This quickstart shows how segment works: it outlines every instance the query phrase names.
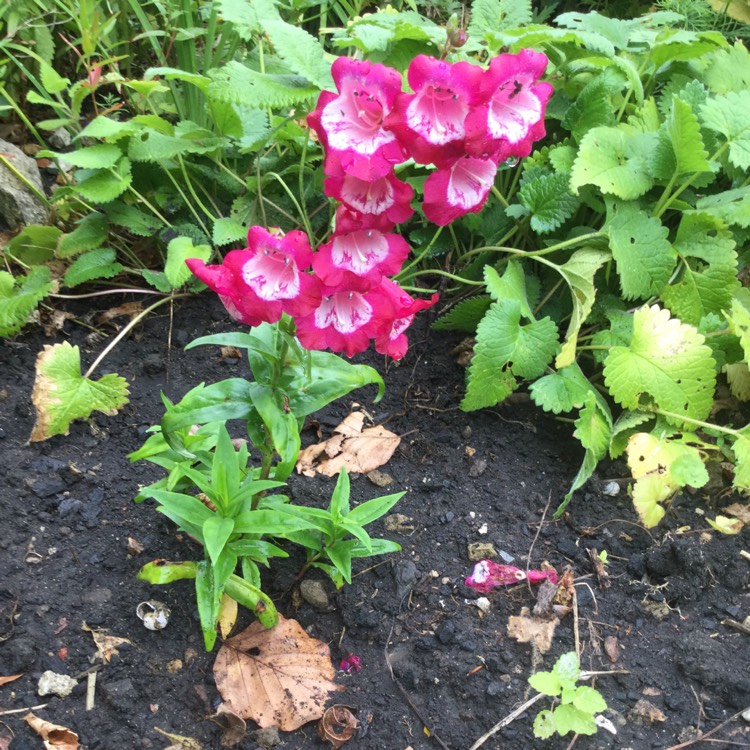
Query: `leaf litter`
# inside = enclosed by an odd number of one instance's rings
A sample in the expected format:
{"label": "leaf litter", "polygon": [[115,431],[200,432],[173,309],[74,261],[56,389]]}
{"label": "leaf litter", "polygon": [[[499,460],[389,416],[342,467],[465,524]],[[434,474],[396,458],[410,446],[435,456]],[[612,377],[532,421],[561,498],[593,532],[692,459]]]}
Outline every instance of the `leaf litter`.
{"label": "leaf litter", "polygon": [[310,477],[317,473],[327,476],[334,476],[344,468],[350,473],[368,474],[378,469],[389,461],[400,443],[400,438],[380,425],[364,428],[366,414],[361,411],[353,411],[334,429],[332,437],[301,450],[296,467],[297,472]]}
{"label": "leaf litter", "polygon": [[335,670],[331,661],[329,647],[324,643],[309,636],[298,622],[280,617],[277,626],[267,631],[258,621],[224,643],[217,655],[214,667],[214,676],[218,690],[229,709],[243,719],[252,719],[262,728],[274,726],[284,731],[292,731],[307,723],[322,718],[330,693],[344,689],[334,682]]}

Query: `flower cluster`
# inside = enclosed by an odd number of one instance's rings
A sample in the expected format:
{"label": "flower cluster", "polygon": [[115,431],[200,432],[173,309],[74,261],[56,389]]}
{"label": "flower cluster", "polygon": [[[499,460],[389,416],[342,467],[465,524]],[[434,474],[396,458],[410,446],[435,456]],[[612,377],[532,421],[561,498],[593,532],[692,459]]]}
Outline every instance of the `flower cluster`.
{"label": "flower cluster", "polygon": [[544,112],[553,87],[539,80],[549,62],[544,54],[525,49],[516,54],[503,54],[493,58],[487,70],[466,62],[450,63],[424,55],[417,56],[409,66],[407,77],[413,93],[402,92],[400,73],[383,65],[343,58],[336,59],[331,69],[337,92],[322,92],[315,110],[308,119],[325,149],[326,191],[353,211],[379,216],[397,224],[411,217],[412,188],[394,175],[394,166],[411,158],[418,163],[437,167],[425,181],[423,211],[430,221],[443,227],[466,213],[482,210],[501,162],[530,154],[533,143],[544,136]]}
{"label": "flower cluster", "polygon": [[429,300],[415,300],[388,277],[398,274],[410,250],[404,238],[392,230],[412,216],[413,187],[398,178],[393,167],[410,159],[437,167],[425,182],[423,210],[429,220],[442,226],[469,212],[481,211],[502,160],[529,155],[533,143],[544,135],[544,110],[553,88],[538,80],[548,64],[545,55],[524,49],[518,55],[504,54],[493,59],[486,70],[466,62],[449,63],[420,54],[409,66],[408,81],[414,93],[403,93],[401,73],[384,65],[338,57],[331,69],[337,92],[323,91],[308,121],[325,149],[325,192],[340,202],[331,238],[313,252],[306,234],[296,230],[280,236],[258,226],[249,229],[247,249],[228,252],[222,264],[209,266],[197,258],[187,261],[191,271],[219,295],[233,317],[251,326],[279,320],[284,313],[293,317],[301,344],[311,350],[330,349],[351,356],[365,350],[374,339],[376,351],[400,360],[409,345],[405,333],[416,312],[437,302],[437,294]]}

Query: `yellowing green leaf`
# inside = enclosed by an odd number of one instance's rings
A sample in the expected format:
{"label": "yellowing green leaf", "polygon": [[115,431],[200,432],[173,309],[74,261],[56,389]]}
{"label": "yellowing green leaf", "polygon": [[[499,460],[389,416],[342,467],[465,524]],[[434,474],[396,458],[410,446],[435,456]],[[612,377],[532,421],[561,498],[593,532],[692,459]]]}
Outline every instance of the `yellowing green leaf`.
{"label": "yellowing green leaf", "polygon": [[723,371],[726,375],[729,386],[733,396],[738,399],[744,401],[750,401],[750,370],[745,362],[724,365]]}
{"label": "yellowing green leaf", "polygon": [[750,89],[739,92],[731,92],[723,96],[718,96],[707,101],[701,109],[701,113],[704,126],[724,136],[729,145],[729,160],[736,167],[746,170],[750,168]]}
{"label": "yellowing green leaf", "polygon": [[745,288],[737,290],[732,301],[729,314],[730,330],[739,338],[745,357],[745,362],[750,362],[750,290]]}
{"label": "yellowing green leaf", "polygon": [[652,402],[661,409],[698,420],[704,420],[711,410],[715,385],[715,363],[703,336],[695,328],[670,317],[669,312],[655,306],[637,309],[633,317],[633,335],[629,346],[613,346],[605,360],[604,371],[605,382],[615,400],[627,409],[636,410]]}
{"label": "yellowing green leaf", "polygon": [[657,475],[651,475],[638,480],[632,490],[632,496],[634,507],[644,525],[648,528],[655,526],[659,523],[665,514],[665,510],[661,503],[669,499],[676,490]]}
{"label": "yellowing green leaf", "polygon": [[121,376],[109,374],[96,381],[83,377],[80,370],[80,349],[65,342],[54,346],[47,345],[38,355],[36,365],[36,377],[32,397],[37,414],[36,421],[30,438],[31,442],[42,441],[59,434],[68,434],[70,424],[76,419],[87,419],[93,411],[100,411],[110,416],[128,402],[128,384]]}
{"label": "yellowing green leaf", "polygon": [[0,271],[0,336],[6,337],[12,335],[21,329],[36,306],[52,289],[51,276],[49,269],[44,266],[32,267],[27,276],[15,278],[7,271]]}
{"label": "yellowing green leaf", "polygon": [[744,525],[742,521],[736,518],[730,518],[719,514],[715,519],[706,519],[710,526],[721,533],[729,535],[738,534],[743,529]]}

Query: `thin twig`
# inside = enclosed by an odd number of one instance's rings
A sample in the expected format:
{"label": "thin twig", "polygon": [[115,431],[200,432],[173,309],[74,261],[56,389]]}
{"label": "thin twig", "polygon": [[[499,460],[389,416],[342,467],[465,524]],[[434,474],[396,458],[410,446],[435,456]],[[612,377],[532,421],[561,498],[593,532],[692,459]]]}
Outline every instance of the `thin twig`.
{"label": "thin twig", "polygon": [[721,621],[721,624],[727,626],[747,635],[750,635],[750,627],[749,627],[743,623],[728,618]]}
{"label": "thin twig", "polygon": [[748,707],[736,713],[723,722],[718,725],[711,730],[696,738],[667,748],[666,750],[681,750],[681,749],[706,740],[729,724],[747,711],[750,711],[750,705]]}
{"label": "thin twig", "polygon": [[481,747],[484,743],[502,729],[507,726],[519,716],[545,696],[541,692],[525,702],[520,706],[509,714],[478,739],[468,750],[476,750]]}
{"label": "thin twig", "polygon": [[551,503],[551,491],[550,491],[547,502],[545,506],[535,535],[531,543],[527,557],[525,574],[526,572],[526,580],[529,593],[532,593],[531,586],[528,576],[528,573],[531,566],[531,558],[533,550],[544,523],[547,512]]}
{"label": "thin twig", "polygon": [[21,713],[31,711],[39,710],[44,708],[49,704],[40,704],[35,706],[15,709],[11,709],[5,710],[0,711],[1,716]]}

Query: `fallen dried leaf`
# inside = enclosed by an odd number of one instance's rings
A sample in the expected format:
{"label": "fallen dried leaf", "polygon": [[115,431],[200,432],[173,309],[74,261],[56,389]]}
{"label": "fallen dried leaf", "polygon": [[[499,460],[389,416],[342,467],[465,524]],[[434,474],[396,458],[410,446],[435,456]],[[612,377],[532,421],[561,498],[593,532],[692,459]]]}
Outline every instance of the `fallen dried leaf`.
{"label": "fallen dried leaf", "polygon": [[278,626],[266,631],[258,621],[224,643],[216,658],[214,672],[217,687],[229,708],[243,719],[253,719],[261,728],[275,726],[284,731],[293,731],[308,722],[322,717],[330,692],[343,689],[332,681],[335,674],[327,645],[309,636],[297,622],[280,617]]}
{"label": "fallen dried leaf", "polygon": [[45,336],[52,337],[62,330],[66,321],[75,319],[75,314],[66,311],[56,310],[52,310],[50,313],[42,317],[42,324]]}
{"label": "fallen dried leaf", "polygon": [[327,709],[317,725],[317,733],[321,740],[330,744],[333,750],[338,750],[354,736],[359,727],[359,723],[353,713],[351,708],[340,704],[336,704]]}
{"label": "fallen dried leaf", "polygon": [[8,726],[3,723],[0,729],[0,750],[8,750],[10,744],[14,738],[12,731]]}
{"label": "fallen dried leaf", "polygon": [[215,714],[211,715],[211,720],[219,726],[222,730],[220,742],[223,747],[231,747],[240,743],[246,735],[247,731],[246,723],[243,719],[222,703],[217,709]]}
{"label": "fallen dried leaf", "polygon": [[630,718],[640,722],[652,724],[656,722],[662,722],[666,721],[666,717],[664,713],[650,702],[640,698],[636,703],[630,713]]}
{"label": "fallen dried leaf", "polygon": [[127,316],[131,321],[144,310],[141,302],[130,302],[119,306],[114,307],[100,313],[97,318],[98,323],[110,323],[115,319],[122,316]]}
{"label": "fallen dried leaf", "polygon": [[367,477],[370,482],[375,485],[382,488],[391,485],[394,481],[392,476],[389,474],[375,469],[367,473]]}
{"label": "fallen dried leaf", "polygon": [[662,695],[662,691],[657,688],[649,687],[645,687],[643,690],[643,694],[650,697],[654,697]]}
{"label": "fallen dried leaf", "polygon": [[728,506],[723,509],[724,513],[725,513],[738,519],[747,525],[750,525],[750,504],[732,503],[734,504]]}
{"label": "fallen dried leaf", "polygon": [[46,750],[79,750],[80,747],[77,734],[63,726],[54,724],[38,717],[30,712],[24,718],[34,732],[38,734],[42,739]]}
{"label": "fallen dried leaf", "polygon": [[5,676],[0,676],[0,686],[4,685],[13,681],[20,678],[23,674],[15,674],[17,675]]}
{"label": "fallen dried leaf", "polygon": [[614,636],[606,636],[604,640],[604,650],[611,663],[616,663],[619,659],[620,654],[619,651],[619,644],[618,639]]}
{"label": "fallen dried leaf", "polygon": [[552,619],[541,619],[530,616],[528,607],[523,607],[519,616],[509,616],[507,629],[509,636],[520,643],[533,642],[541,654],[547,653],[551,646],[554,632],[559,621],[556,617]]}
{"label": "fallen dried leaf", "polygon": [[119,654],[118,647],[124,644],[133,645],[129,639],[107,635],[107,630],[91,628],[84,622],[81,629],[92,634],[98,652],[97,656],[101,659],[103,663],[109,663],[112,657]]}
{"label": "fallen dried leaf", "polygon": [[242,355],[240,350],[236,347],[230,346],[221,346],[220,349],[220,354],[222,359],[240,359]]}
{"label": "fallen dried leaf", "polygon": [[128,555],[132,556],[136,556],[140,554],[144,551],[144,546],[133,537],[128,537],[127,544],[127,551]]}
{"label": "fallen dried leaf", "polygon": [[365,416],[362,412],[351,412],[334,431],[334,435],[325,441],[308,447],[301,452],[296,466],[297,472],[311,477],[318,473],[328,476],[334,476],[344,468],[349,472],[366,474],[384,465],[391,457],[400,443],[400,437],[380,426],[363,429]]}
{"label": "fallen dried leaf", "polygon": [[194,739],[192,738],[175,734],[169,733],[155,726],[153,730],[168,738],[172,744],[163,750],[203,750],[202,746]]}

